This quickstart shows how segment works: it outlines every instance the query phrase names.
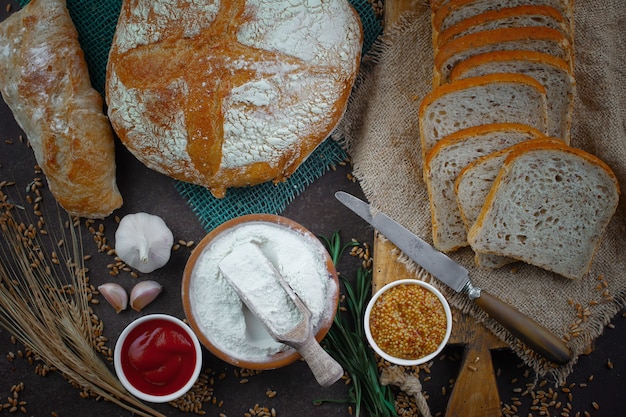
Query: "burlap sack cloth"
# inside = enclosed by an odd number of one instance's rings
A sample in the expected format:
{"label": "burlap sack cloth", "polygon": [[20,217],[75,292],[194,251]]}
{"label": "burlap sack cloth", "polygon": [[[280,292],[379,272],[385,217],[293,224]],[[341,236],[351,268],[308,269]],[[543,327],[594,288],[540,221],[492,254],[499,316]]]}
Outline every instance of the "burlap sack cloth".
{"label": "burlap sack cloth", "polygon": [[[429,10],[423,1],[403,16],[398,24],[388,29],[363,62],[362,74],[340,129],[354,164],[354,170],[362,185],[365,195],[375,208],[388,214],[431,243],[431,221],[426,187],[422,179],[422,167],[417,114],[421,98],[431,90],[433,58]],[[626,303],[626,249],[625,245],[626,199],[622,197],[617,211],[608,228],[595,257],[590,274],[581,280],[571,281],[538,268],[518,263],[491,272],[474,267],[472,250],[463,249],[450,256],[466,267],[474,284],[507,301],[560,336],[565,336],[575,358],[566,365],[555,367],[526,349],[507,331],[480,311],[467,298],[440,286],[452,305],[478,319],[503,340],[541,377],[554,377],[556,382],[563,382],[571,371],[578,358],[603,331],[606,324]],[[623,0],[576,0],[575,75],[577,83],[576,103],[572,129],[572,145],[597,155],[615,171],[622,188],[626,189],[626,68],[623,61],[626,56],[626,7]],[[403,258],[418,275],[420,268]]]}

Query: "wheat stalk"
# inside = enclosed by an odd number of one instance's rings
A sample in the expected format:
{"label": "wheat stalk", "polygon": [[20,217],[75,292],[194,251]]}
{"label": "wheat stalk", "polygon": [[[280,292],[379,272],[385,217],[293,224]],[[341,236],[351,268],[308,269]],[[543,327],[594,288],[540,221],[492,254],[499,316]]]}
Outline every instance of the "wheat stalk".
{"label": "wheat stalk", "polygon": [[[59,213],[59,232],[61,239],[55,239],[56,233],[42,235],[35,226],[24,221],[25,214],[20,215],[20,208],[8,202],[8,197],[0,188],[0,325],[10,332],[23,344],[31,349],[49,366],[57,370],[69,381],[94,394],[138,415],[147,417],[163,415],[130,395],[94,349],[94,331],[91,317],[93,313],[89,305],[86,271],[84,267],[82,242],[80,227],[68,217],[65,230]],[[54,262],[45,249],[45,242],[59,251],[58,262]],[[55,242],[67,242],[61,246]]]}

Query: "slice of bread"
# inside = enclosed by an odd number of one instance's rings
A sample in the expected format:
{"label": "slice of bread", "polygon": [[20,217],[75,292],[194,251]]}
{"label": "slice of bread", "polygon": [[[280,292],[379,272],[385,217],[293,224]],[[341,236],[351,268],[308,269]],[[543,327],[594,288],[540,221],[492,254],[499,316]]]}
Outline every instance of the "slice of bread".
{"label": "slice of bread", "polygon": [[[524,142],[495,152],[477,159],[466,166],[460,171],[455,180],[455,193],[460,213],[466,229],[469,230],[478,217],[499,171],[510,152],[518,146],[529,146]],[[517,260],[508,257],[476,252],[475,261],[477,266],[490,269],[499,268]],[[558,139],[546,137],[539,137],[531,141],[553,141]]]}
{"label": "slice of bread", "polygon": [[529,142],[526,146],[520,146],[507,157],[491,189],[481,212],[468,234],[468,241],[474,250],[514,258],[545,269],[571,279],[579,279],[588,273],[596,249],[603,233],[617,207],[619,196],[619,186],[613,171],[598,158],[582,150],[557,142],[544,143],[537,145]]}
{"label": "slice of bread", "polygon": [[429,196],[432,221],[432,232],[434,245],[440,250],[446,252],[453,251],[467,245],[466,227],[460,212],[454,188],[457,175],[468,164],[479,158],[515,144],[545,135],[537,129],[527,125],[507,123],[482,125],[461,130],[450,135],[438,142],[427,154],[424,166],[424,176]]}
{"label": "slice of bread", "polygon": [[540,52],[515,50],[517,51],[502,51],[490,52],[473,56],[457,64],[450,74],[450,80],[479,76],[491,73],[512,72],[528,75],[534,78],[542,84],[546,90],[548,109],[548,135],[560,138],[569,143],[571,122],[574,105],[575,80],[567,63],[562,59]]}
{"label": "slice of bread", "polygon": [[420,105],[418,116],[423,158],[440,139],[465,128],[492,123],[519,123],[529,125],[546,133],[547,119],[547,109],[545,88],[533,78],[522,74],[491,74],[464,79],[440,86],[425,96]]}
{"label": "slice of bread", "polygon": [[559,11],[573,30],[573,0],[508,0],[504,2],[501,0],[450,0],[437,8],[432,17],[432,22],[433,30],[440,33],[466,19],[489,11],[501,9],[504,7],[509,8],[519,6],[535,6],[539,5],[552,7]]}
{"label": "slice of bread", "polygon": [[449,3],[449,0],[431,0],[430,3],[430,5],[431,13],[435,13],[442,7]]}
{"label": "slice of bread", "polygon": [[551,6],[539,5],[521,5],[514,7],[510,7],[494,10],[490,10],[480,14],[469,17],[459,22],[440,33],[434,32],[434,46],[436,51],[443,45],[448,42],[462,36],[478,32],[502,28],[513,27],[548,27],[562,32],[571,42],[572,40],[569,23],[558,10]]}
{"label": "slice of bread", "polygon": [[449,74],[457,64],[475,55],[488,52],[510,50],[520,50],[540,52],[554,56],[567,62],[569,67],[573,69],[573,55],[570,41],[560,31],[546,27],[524,27],[520,28],[501,28],[469,34],[450,41],[441,47],[435,56],[434,60],[433,81],[434,85],[439,85],[449,81]]}

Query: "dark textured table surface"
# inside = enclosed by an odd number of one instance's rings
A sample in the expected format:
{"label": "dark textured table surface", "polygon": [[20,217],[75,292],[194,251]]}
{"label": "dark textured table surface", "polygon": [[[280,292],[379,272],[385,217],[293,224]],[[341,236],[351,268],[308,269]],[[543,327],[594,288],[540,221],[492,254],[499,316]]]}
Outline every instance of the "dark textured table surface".
{"label": "dark textured table surface", "polygon": [[[545,415],[616,416],[624,415],[620,396],[626,391],[624,343],[626,339],[626,324],[623,310],[617,315],[601,337],[595,342],[591,353],[580,358],[565,387],[557,387],[550,381],[535,381],[534,375],[508,350],[492,352],[500,395],[506,415],[533,416]],[[208,415],[244,416],[256,405],[276,410],[277,416],[348,416],[351,412],[347,404],[326,403],[316,406],[316,399],[344,399],[349,387],[341,381],[329,388],[322,388],[316,384],[305,363],[300,361],[281,369],[242,376],[242,370],[227,364],[205,351],[204,356],[204,370],[213,377],[212,397],[202,405],[202,411]],[[21,356],[26,348],[12,342],[11,335],[4,330],[0,332],[0,415],[11,415],[12,387],[23,382],[24,388],[18,394],[18,402],[24,402],[13,413],[31,416],[125,416],[131,414],[110,403],[92,398],[82,398],[79,391],[54,371],[43,377],[35,373],[35,366]],[[125,203],[116,215],[145,211],[161,216],[172,230],[176,240],[199,242],[206,233],[184,199],[175,190],[173,180],[146,168],[118,143],[118,181]],[[361,242],[373,243],[373,230],[355,216],[349,214],[333,197],[334,191],[341,189],[362,196],[359,184],[350,180],[350,166],[338,166],[313,183],[281,214],[300,223],[316,235],[328,236],[338,229],[344,240],[355,238]],[[175,250],[169,263],[148,276],[164,284],[165,291],[140,314],[130,310],[117,314],[104,301],[94,308],[105,324],[105,332],[111,349],[123,327],[138,316],[162,311],[184,319],[180,293],[182,271],[193,247]],[[18,190],[24,190],[34,177],[34,156],[8,108],[2,101],[0,108],[0,180],[15,181]],[[464,346],[448,346],[426,373],[420,373],[432,415],[444,414],[447,401],[460,365]],[[88,262],[91,280],[96,285],[115,279],[129,287],[136,279],[127,274],[111,278],[107,266],[112,260],[110,255],[99,253],[93,240],[87,234],[85,249],[93,257]],[[360,261],[346,255],[336,268],[346,277],[353,279]],[[116,224],[112,216],[95,224],[103,224],[105,235],[112,243]],[[154,407],[166,415],[188,415],[166,403]],[[16,3],[3,0],[0,21],[17,8]],[[527,384],[538,383],[532,392],[527,392]],[[268,396],[268,390],[277,393],[272,397]]]}

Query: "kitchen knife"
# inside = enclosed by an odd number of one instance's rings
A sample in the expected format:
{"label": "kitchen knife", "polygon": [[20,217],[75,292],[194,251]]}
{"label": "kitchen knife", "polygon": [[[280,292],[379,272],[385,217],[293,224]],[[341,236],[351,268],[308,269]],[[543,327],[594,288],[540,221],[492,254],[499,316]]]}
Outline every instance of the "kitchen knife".
{"label": "kitchen knife", "polygon": [[529,347],[550,361],[557,364],[564,364],[570,361],[571,353],[565,342],[552,333],[542,325],[486,291],[473,285],[470,280],[468,271],[450,258],[380,211],[372,216],[369,204],[347,193],[340,191],[335,194],[338,200],[370,224],[398,247],[406,255],[434,276],[457,292],[465,294],[492,318],[498,322]]}

